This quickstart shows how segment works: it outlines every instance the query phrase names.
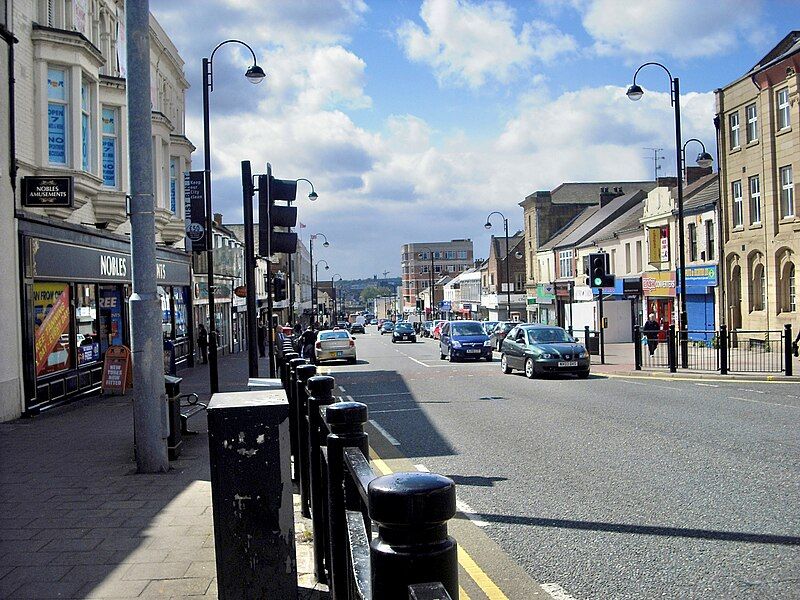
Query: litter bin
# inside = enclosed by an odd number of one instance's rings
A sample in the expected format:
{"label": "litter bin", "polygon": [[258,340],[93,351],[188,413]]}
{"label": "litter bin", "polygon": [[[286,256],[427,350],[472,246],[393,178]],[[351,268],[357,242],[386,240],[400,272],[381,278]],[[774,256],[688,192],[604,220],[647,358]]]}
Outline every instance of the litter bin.
{"label": "litter bin", "polygon": [[180,454],[182,442],[180,410],[180,386],[182,378],[169,375],[164,375],[165,385],[168,407],[168,454],[169,460],[176,460]]}

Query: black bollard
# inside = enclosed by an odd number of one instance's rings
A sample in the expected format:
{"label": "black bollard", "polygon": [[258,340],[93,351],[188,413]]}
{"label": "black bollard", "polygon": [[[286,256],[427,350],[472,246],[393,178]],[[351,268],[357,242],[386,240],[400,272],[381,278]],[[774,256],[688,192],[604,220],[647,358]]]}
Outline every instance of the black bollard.
{"label": "black bollard", "polygon": [[296,381],[295,389],[298,430],[298,447],[301,514],[308,519],[311,515],[310,510],[310,484],[309,461],[309,443],[308,438],[309,434],[308,411],[308,394],[306,387],[308,379],[316,375],[316,366],[309,364],[304,364],[296,367],[295,373]]}
{"label": "black bollard", "polygon": [[718,341],[717,340],[719,358],[720,370],[721,374],[725,375],[728,374],[728,354],[729,350],[728,343],[728,332],[726,324],[722,324],[720,327]]}
{"label": "black bollard", "polygon": [[293,482],[299,482],[299,461],[298,438],[297,405],[296,382],[296,368],[301,365],[307,364],[307,360],[300,358],[292,358],[287,362],[286,387],[287,397],[289,404],[290,444],[294,467],[292,479]]}
{"label": "black bollard", "polygon": [[284,362],[281,368],[278,372],[278,374],[281,380],[285,390],[289,393],[288,386],[288,361],[295,358],[299,358],[299,354],[295,353],[289,353],[284,356]]}
{"label": "black bollard", "polygon": [[378,537],[371,542],[371,572],[373,597],[383,600],[407,600],[408,586],[417,583],[441,582],[452,598],[459,598],[457,544],[447,532],[447,521],[455,515],[456,509],[455,485],[451,479],[440,475],[414,472],[393,474],[376,478],[369,485],[369,513],[378,526]]}
{"label": "black bollard", "polygon": [[641,327],[638,325],[634,325],[634,348],[635,370],[642,370],[642,340]]}
{"label": "black bollard", "polygon": [[347,571],[349,544],[345,512],[345,479],[351,479],[347,473],[344,463],[344,448],[351,447],[359,448],[366,458],[368,455],[368,437],[362,428],[368,417],[367,405],[357,402],[340,402],[328,406],[326,410],[326,420],[330,432],[327,437],[328,461],[328,511],[329,521],[328,528],[330,544],[330,585],[333,599],[345,598],[349,579]]}
{"label": "black bollard", "polygon": [[327,521],[325,512],[327,493],[327,485],[323,468],[321,447],[326,445],[326,434],[321,433],[325,428],[320,415],[320,407],[335,403],[332,392],[335,386],[334,377],[317,375],[310,378],[307,383],[308,403],[309,443],[309,465],[311,488],[311,513],[314,536],[313,542],[314,546],[315,575],[318,582],[328,584],[328,579],[325,567],[327,563]]}
{"label": "black bollard", "polygon": [[674,374],[677,370],[677,362],[676,331],[675,324],[670,325],[667,333],[668,337],[667,342],[669,371]]}

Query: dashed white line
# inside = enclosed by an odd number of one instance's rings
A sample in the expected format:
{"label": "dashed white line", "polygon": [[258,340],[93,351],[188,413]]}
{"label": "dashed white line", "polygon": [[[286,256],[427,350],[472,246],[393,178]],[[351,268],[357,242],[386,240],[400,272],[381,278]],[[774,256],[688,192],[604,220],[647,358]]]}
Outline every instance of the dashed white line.
{"label": "dashed white line", "polygon": [[753,393],[764,394],[767,392],[758,390],[741,388],[737,388],[738,391],[743,391]]}
{"label": "dashed white line", "polygon": [[431,365],[428,365],[410,356],[406,355],[403,356],[405,356],[414,362],[424,367],[428,368],[432,368]]}
{"label": "dashed white line", "polygon": [[402,409],[391,409],[372,411],[371,410],[372,414],[386,413],[401,412],[420,411],[422,409],[418,408],[404,408]]}
{"label": "dashed white line", "polygon": [[457,510],[463,514],[472,522],[479,527],[484,527],[488,526],[488,523],[478,518],[476,511],[470,507],[467,503],[462,500],[456,499],[456,506]]}
{"label": "dashed white line", "polygon": [[375,420],[371,419],[369,421],[387,440],[391,445],[396,446],[401,446],[400,442],[390,434],[379,424]]}
{"label": "dashed white line", "polygon": [[796,406],[764,401],[745,398],[737,397],[729,397],[729,399],[734,400],[738,400],[753,403],[791,408],[795,408],[796,409],[800,407]]}
{"label": "dashed white line", "polygon": [[389,396],[408,395],[414,395],[410,392],[397,392],[393,393],[385,393],[369,394],[357,395],[358,398],[381,397]]}
{"label": "dashed white line", "polygon": [[421,472],[429,473],[430,471],[425,465],[421,464],[416,464],[414,465],[417,470]]}
{"label": "dashed white line", "polygon": [[351,395],[347,395],[346,397],[349,402],[353,402],[355,401]]}
{"label": "dashed white line", "polygon": [[694,384],[698,386],[709,387],[718,388],[719,386],[719,385],[703,383],[696,383]]}
{"label": "dashed white line", "polygon": [[563,587],[556,583],[541,583],[541,588],[555,600],[577,600],[567,592]]}
{"label": "dashed white line", "polygon": [[340,385],[338,386],[339,388],[342,393],[346,393],[346,391],[344,387]]}

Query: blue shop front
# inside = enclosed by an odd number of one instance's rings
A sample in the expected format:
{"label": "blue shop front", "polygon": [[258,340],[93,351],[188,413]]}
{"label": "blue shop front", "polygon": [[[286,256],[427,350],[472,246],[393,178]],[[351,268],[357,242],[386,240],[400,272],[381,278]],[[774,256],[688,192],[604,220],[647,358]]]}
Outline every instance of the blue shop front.
{"label": "blue shop front", "polygon": [[[686,302],[688,321],[688,336],[690,340],[707,341],[712,339],[717,328],[716,319],[715,293],[718,283],[718,269],[716,263],[687,267],[686,274]],[[680,270],[677,270],[677,288],[680,294]]]}

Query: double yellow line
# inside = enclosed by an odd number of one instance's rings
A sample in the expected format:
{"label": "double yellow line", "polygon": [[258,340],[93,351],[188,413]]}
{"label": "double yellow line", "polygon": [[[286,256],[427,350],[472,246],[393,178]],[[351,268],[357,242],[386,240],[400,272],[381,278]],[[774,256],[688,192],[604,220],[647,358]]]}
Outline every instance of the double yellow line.
{"label": "double yellow line", "polygon": [[[480,567],[463,547],[464,546],[458,546],[458,562],[476,584],[486,595],[489,600],[508,600],[507,596],[503,593],[500,589]],[[393,474],[392,470],[384,460],[378,456],[374,448],[370,447],[370,457],[377,470],[384,475]],[[469,596],[461,586],[459,586],[459,600],[470,600]]]}

